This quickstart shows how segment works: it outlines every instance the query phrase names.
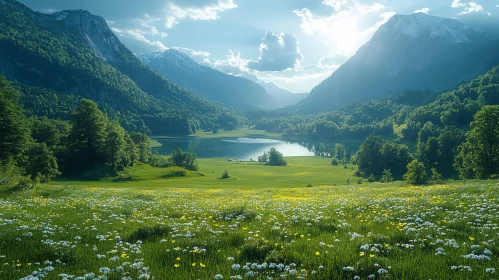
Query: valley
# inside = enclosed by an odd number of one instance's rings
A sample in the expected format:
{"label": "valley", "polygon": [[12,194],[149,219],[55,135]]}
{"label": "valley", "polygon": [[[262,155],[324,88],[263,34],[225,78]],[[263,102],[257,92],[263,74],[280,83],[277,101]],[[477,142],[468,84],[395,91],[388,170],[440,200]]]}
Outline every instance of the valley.
{"label": "valley", "polygon": [[0,279],[41,280],[75,280],[312,279],[425,279],[442,280],[495,279],[499,270],[499,47],[497,7],[485,2],[454,1],[450,3],[423,0],[416,3],[353,1],[275,1],[267,2],[231,0],[181,1],[70,1],[0,0]]}

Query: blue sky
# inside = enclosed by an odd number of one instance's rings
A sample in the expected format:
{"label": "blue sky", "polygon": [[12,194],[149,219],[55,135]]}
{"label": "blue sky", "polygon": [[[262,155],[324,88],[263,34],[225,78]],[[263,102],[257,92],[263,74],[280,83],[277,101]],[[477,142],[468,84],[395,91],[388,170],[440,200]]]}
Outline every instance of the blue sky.
{"label": "blue sky", "polygon": [[457,18],[468,24],[499,31],[499,0],[323,0],[118,0],[21,0],[30,7],[43,12],[50,12],[68,9],[84,9],[104,17],[112,29],[131,50],[138,55],[176,48],[188,53],[197,61],[227,73],[270,82],[293,92],[307,92],[326,78],[368,41],[376,30],[394,14],[411,14],[417,11],[443,17]]}

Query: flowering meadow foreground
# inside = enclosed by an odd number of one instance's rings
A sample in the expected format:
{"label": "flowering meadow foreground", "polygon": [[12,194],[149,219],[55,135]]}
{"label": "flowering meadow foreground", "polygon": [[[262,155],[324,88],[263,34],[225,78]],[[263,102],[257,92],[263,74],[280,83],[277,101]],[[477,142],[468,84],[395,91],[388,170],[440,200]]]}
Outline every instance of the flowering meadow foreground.
{"label": "flowering meadow foreground", "polygon": [[497,181],[485,181],[423,187],[409,187],[398,184],[379,184],[335,187],[260,189],[172,189],[154,190],[52,186],[45,186],[36,190],[14,193],[4,192],[0,194],[0,279],[435,279],[499,279],[499,185]]}

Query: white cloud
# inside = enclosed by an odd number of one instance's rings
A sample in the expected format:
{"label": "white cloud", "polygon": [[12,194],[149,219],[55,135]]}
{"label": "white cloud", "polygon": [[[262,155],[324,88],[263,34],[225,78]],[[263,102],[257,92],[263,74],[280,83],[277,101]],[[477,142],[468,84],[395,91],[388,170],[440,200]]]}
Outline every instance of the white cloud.
{"label": "white cloud", "polygon": [[467,5],[463,3],[461,3],[461,0],[453,0],[452,4],[451,5],[452,8],[457,8],[464,7]]}
{"label": "white cloud", "polygon": [[348,4],[348,0],[323,0],[322,3],[323,4],[330,7],[333,7],[335,11],[338,11],[342,9],[342,7],[347,5]]}
{"label": "white cloud", "polygon": [[265,36],[261,39],[260,50],[261,54],[257,61],[252,61],[248,63],[248,67],[260,71],[280,71],[296,67],[302,59],[303,57],[300,51],[297,37],[293,34],[289,33],[274,34],[273,32],[267,31]]}
{"label": "white cloud", "polygon": [[323,44],[333,53],[337,53],[349,56],[354,55],[358,48],[369,40],[377,29],[391,17],[394,13],[391,8],[377,2],[367,5],[355,0],[349,0],[347,1],[342,1],[340,10],[335,9],[330,15],[323,16],[315,14],[306,8],[294,10],[294,13],[301,18],[301,28],[303,32],[309,35],[314,35],[314,39]]}
{"label": "white cloud", "polygon": [[430,10],[429,8],[423,8],[419,10],[417,10],[413,13],[423,13],[428,14]]}
{"label": "white cloud", "polygon": [[483,7],[482,6],[477,4],[474,2],[470,2],[466,8],[460,13],[457,15],[464,15],[469,14],[475,12],[483,11]]}
{"label": "white cloud", "polygon": [[167,28],[171,28],[181,20],[185,19],[200,20],[215,20],[219,18],[219,13],[227,10],[239,7],[234,3],[234,0],[218,0],[218,2],[202,7],[189,6],[185,7],[180,6],[172,2],[167,3],[165,25]]}
{"label": "white cloud", "polygon": [[461,0],[453,0],[452,4],[451,5],[452,8],[463,8],[465,9],[461,12],[457,14],[461,16],[463,15],[470,14],[470,13],[483,11],[483,7],[475,2],[471,2],[465,3],[461,2]]}

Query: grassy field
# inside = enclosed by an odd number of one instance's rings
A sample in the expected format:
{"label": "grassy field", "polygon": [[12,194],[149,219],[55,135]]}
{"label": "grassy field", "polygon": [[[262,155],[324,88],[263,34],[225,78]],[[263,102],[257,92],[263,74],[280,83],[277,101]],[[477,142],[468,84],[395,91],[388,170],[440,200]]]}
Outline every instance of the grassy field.
{"label": "grassy field", "polygon": [[499,268],[499,187],[497,181],[458,183],[425,187],[407,187],[400,183],[292,188],[293,177],[289,176],[290,184],[279,183],[276,187],[257,186],[253,189],[241,187],[181,188],[168,185],[151,188],[137,181],[134,187],[115,187],[100,188],[85,186],[43,186],[35,190],[14,193],[2,191],[0,197],[0,279],[256,279],[494,279]]}
{"label": "grassy field", "polygon": [[[71,180],[70,182],[56,181],[51,184],[69,183],[75,185],[106,187],[149,188],[155,189],[172,188],[253,188],[292,187],[304,187],[310,183],[314,186],[329,185],[342,185],[347,183],[347,179],[351,177],[352,183],[357,183],[353,176],[352,165],[347,169],[342,166],[331,166],[331,158],[309,157],[287,157],[288,167],[273,167],[255,162],[232,162],[227,159],[199,159],[200,168],[198,172],[187,171],[186,177],[164,177],[176,170],[176,168],[157,168],[146,165],[139,165],[119,174],[128,180],[118,180],[114,177],[97,181],[77,181]],[[230,179],[224,180],[219,179],[225,170],[229,171]]]}

